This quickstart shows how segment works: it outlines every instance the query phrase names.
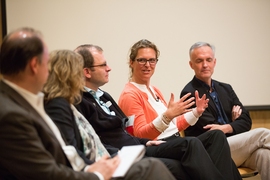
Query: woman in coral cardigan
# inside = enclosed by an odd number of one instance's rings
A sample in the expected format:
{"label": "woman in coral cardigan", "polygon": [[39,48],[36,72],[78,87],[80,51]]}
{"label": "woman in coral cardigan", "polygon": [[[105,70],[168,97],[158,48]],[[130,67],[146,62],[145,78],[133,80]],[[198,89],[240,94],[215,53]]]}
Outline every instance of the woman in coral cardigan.
{"label": "woman in coral cardigan", "polygon": [[193,97],[189,99],[190,93],[186,95],[177,101],[174,101],[174,96],[172,93],[168,106],[161,92],[155,87],[150,85],[150,80],[155,70],[158,60],[159,52],[156,46],[150,41],[144,39],[134,44],[131,49],[129,65],[131,72],[130,82],[126,84],[124,89],[120,96],[119,105],[125,114],[130,117],[131,124],[133,124],[133,132],[129,131],[130,133],[142,138],[159,139],[165,140],[172,137],[179,136],[178,132],[184,130],[191,125],[194,125],[205,109],[208,105],[208,100],[204,94],[200,99],[197,92],[195,98],[197,107],[192,109],[189,108],[195,103]]}

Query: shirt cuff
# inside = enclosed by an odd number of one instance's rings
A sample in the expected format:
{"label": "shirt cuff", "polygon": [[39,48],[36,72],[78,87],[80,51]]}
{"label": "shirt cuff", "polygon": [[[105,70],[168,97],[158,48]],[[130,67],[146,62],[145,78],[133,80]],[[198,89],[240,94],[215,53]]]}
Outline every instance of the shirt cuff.
{"label": "shirt cuff", "polygon": [[92,172],[97,175],[100,180],[104,180],[104,178],[102,174],[96,171]]}
{"label": "shirt cuff", "polygon": [[169,124],[166,124],[164,121],[163,123],[162,116],[161,114],[160,116],[159,116],[152,122],[156,129],[160,132],[164,132],[169,126]]}
{"label": "shirt cuff", "polygon": [[[104,180],[104,178],[102,174],[96,171],[93,172],[93,173],[98,176],[99,180]],[[89,167],[89,165],[88,165],[84,167],[84,172],[88,172],[87,171]]]}
{"label": "shirt cuff", "polygon": [[198,119],[191,110],[190,112],[188,112],[184,114],[184,118],[186,119],[187,123],[191,125],[191,126],[195,125],[198,120]]}

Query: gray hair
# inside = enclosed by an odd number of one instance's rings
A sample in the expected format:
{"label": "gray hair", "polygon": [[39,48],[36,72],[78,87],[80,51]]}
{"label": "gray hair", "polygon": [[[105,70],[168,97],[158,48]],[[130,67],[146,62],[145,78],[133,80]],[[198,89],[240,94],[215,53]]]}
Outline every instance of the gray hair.
{"label": "gray hair", "polygon": [[215,47],[212,45],[208,43],[204,42],[197,42],[191,46],[189,50],[189,55],[191,56],[192,51],[197,48],[201,47],[206,46],[210,47],[212,49],[214,56],[215,54]]}

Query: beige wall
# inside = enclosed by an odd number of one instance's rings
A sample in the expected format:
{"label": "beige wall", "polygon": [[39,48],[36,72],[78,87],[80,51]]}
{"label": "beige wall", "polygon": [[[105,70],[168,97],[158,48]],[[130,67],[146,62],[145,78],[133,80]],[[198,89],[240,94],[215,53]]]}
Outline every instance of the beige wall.
{"label": "beige wall", "polygon": [[[253,123],[252,128],[263,127],[269,128],[270,130],[270,111],[264,110],[266,111],[250,111],[250,115],[252,119]],[[85,31],[85,36],[91,36],[84,41],[85,43],[94,43],[107,47],[105,48],[104,48],[107,55],[108,60],[113,67],[118,66],[118,65],[113,62],[117,61],[109,57],[112,56],[114,50],[115,51],[120,54],[120,53],[124,54],[126,53],[121,51],[123,50],[118,50],[117,46],[110,46],[106,40],[103,40],[105,42],[103,43],[100,42],[101,40],[97,40],[94,38],[92,38],[94,35],[90,33],[86,32]],[[52,50],[53,49],[57,49],[57,47],[68,48],[74,48],[74,44],[80,44],[82,40],[78,40],[79,42],[74,43],[70,43],[68,39],[67,41],[71,44],[70,45],[66,45],[66,44],[60,41],[56,40],[52,40],[50,39],[52,38],[48,37],[51,33],[52,35],[55,30],[56,32],[55,28],[51,27],[51,31],[46,31],[44,32],[47,37],[46,38],[49,42]],[[116,80],[115,80],[114,80],[110,83],[112,86],[107,86],[108,91],[113,93],[113,94],[116,98],[121,88],[116,88],[112,88],[115,83],[116,83]],[[181,40],[179,47],[170,47],[172,48],[177,48],[179,49],[172,54],[178,56],[176,52],[179,51],[183,53],[185,55],[188,47],[186,44],[185,47],[186,48],[182,47],[186,50],[180,50],[180,46],[184,46],[182,45]],[[117,80],[119,78],[119,74],[125,76],[126,70],[123,70],[122,73],[118,72],[118,74],[114,69],[111,74],[113,75],[113,79],[115,78],[114,76],[117,76]],[[227,53],[229,54],[228,57],[230,57],[230,52],[231,51],[227,50],[226,49],[235,47],[231,44],[232,47],[224,47],[225,51],[217,46],[218,51],[223,51],[223,53]],[[134,24],[134,28],[138,30],[136,31],[140,31],[145,30],[143,29],[148,27],[146,26],[145,27],[137,24]],[[260,20],[264,22],[265,22],[269,20],[270,21],[269,17],[270,18],[269,14],[263,11],[261,12],[265,14],[264,19]],[[228,40],[227,40],[229,44],[234,41],[231,36],[234,36],[231,34],[226,34],[226,37],[224,37],[224,40],[227,36],[228,38]],[[14,17],[9,17],[9,20],[12,20],[11,24],[9,24],[9,29],[15,28],[16,26],[13,24],[12,26],[12,22],[14,23],[15,21],[11,19],[16,18]],[[11,4],[9,4],[9,8],[10,8],[17,5],[16,4],[19,2],[10,0]],[[264,6],[266,2],[264,1],[256,1],[256,3],[260,4],[261,2],[261,6]],[[42,30],[43,25],[41,25],[45,22],[39,22],[40,25],[33,25],[41,28],[38,28]],[[96,19],[95,23],[91,22],[90,24],[93,26],[95,26],[95,24],[100,23],[98,19]],[[201,27],[198,27],[197,31],[199,31],[196,33],[194,34],[196,37],[197,33],[198,33],[198,36],[201,35],[200,30]],[[102,39],[102,35],[103,33],[99,34],[94,34],[99,36],[98,37],[97,39]],[[239,53],[245,53],[244,48],[242,49],[238,49],[239,51]],[[161,80],[156,83],[158,86],[162,86],[162,82]],[[269,23],[266,22],[265,28],[269,30]],[[31,24],[33,23],[33,20],[27,21],[25,18],[24,22],[27,22]],[[261,48],[263,45],[260,43],[259,43],[255,45],[259,47],[257,48]],[[24,2],[27,6],[27,2],[30,3],[34,1],[24,0]],[[250,14],[246,14],[250,16],[250,21],[252,21],[252,18],[253,16],[251,12]],[[242,67],[241,64],[241,63],[235,63],[237,67],[239,68],[239,66]],[[17,27],[21,26],[28,24],[26,23],[22,23]],[[120,41],[121,37],[119,37],[119,42],[117,43],[121,45],[121,43],[123,41]],[[2,35],[2,22],[1,24],[0,32]],[[137,39],[130,37],[130,39],[134,39],[134,41],[139,39],[139,36]],[[121,83],[122,83],[127,80],[120,79]],[[61,22],[59,25],[57,24],[59,23],[53,22],[58,26],[61,26]],[[169,77],[169,73],[168,73],[163,76]],[[228,82],[232,82],[234,80],[230,79],[229,78]],[[166,34],[170,32],[170,29],[167,29],[168,32],[163,34]],[[164,54],[166,53],[163,53],[163,49],[160,48],[162,54]],[[175,80],[178,78],[173,78],[172,81],[175,82]],[[102,8],[105,9],[104,7],[100,6],[101,12],[102,10]],[[213,18],[218,15],[213,14],[212,16],[213,16]],[[206,19],[205,22],[207,24],[209,20]],[[268,40],[269,40],[269,35],[265,38]],[[160,72],[161,70],[163,74],[164,74],[164,70],[163,72],[162,69],[159,69]],[[217,33],[214,29],[212,32],[213,33]],[[223,61],[225,59],[226,61],[226,58],[222,56]],[[232,71],[228,71],[228,69],[226,69],[224,70],[233,73]],[[270,10],[270,9],[268,5],[266,9]],[[125,29],[125,31],[129,32],[129,29]],[[256,31],[254,31],[254,36],[256,36]],[[0,42],[2,42],[2,37],[0,37]],[[154,33],[158,30],[153,30],[153,34]],[[78,39],[81,39],[80,35],[76,34],[79,36]],[[163,56],[164,58],[169,55],[167,55],[167,54]],[[224,44],[222,42],[218,42],[222,45]],[[209,14],[212,14],[212,12],[210,10]],[[175,39],[170,39],[170,41],[173,41]],[[162,60],[167,62],[170,60]],[[251,85],[252,84],[255,83],[250,81]],[[11,14],[15,12],[10,12],[8,13]],[[91,39],[95,39],[93,42],[91,40]],[[161,37],[166,39],[166,36],[163,37]],[[191,39],[194,41],[196,38]],[[222,54],[220,53],[216,53],[220,55]],[[246,60],[249,60],[248,56]],[[230,65],[234,66],[234,63]],[[237,77],[237,73],[235,73],[236,75],[236,79]],[[200,12],[203,13],[208,13],[206,12]],[[31,14],[32,13],[29,13],[29,17]],[[185,39],[184,41],[183,39],[183,44],[184,44]],[[254,67],[256,64],[257,63],[254,63]],[[52,18],[48,18],[51,20],[52,20]],[[123,23],[123,27],[124,25],[126,23]],[[139,28],[137,27],[143,27],[141,28],[137,29]],[[144,34],[140,32],[138,32],[141,34]],[[59,38],[61,39],[62,37],[60,36]],[[267,60],[269,61],[269,56]],[[184,62],[180,63],[183,64],[184,64]],[[169,64],[165,65],[168,66],[169,66]],[[68,1],[69,3],[72,1]],[[192,13],[191,9],[190,12],[191,13]],[[193,23],[197,23],[196,21]],[[170,34],[167,36],[171,36]],[[212,42],[216,42],[214,41],[212,40]],[[234,58],[233,54],[232,57],[233,58]],[[238,62],[236,58],[236,62]],[[256,61],[258,60],[254,60],[252,61]],[[170,91],[166,91],[164,92],[168,92]],[[169,45],[170,46],[170,43],[168,43]],[[245,63],[242,64],[243,66]],[[126,67],[122,68],[125,69]],[[247,2],[251,3],[248,1],[247,1]],[[255,13],[255,11],[252,12]],[[203,22],[200,23],[203,24]],[[245,25],[244,23],[243,27]],[[147,26],[149,27],[151,27],[151,26]],[[212,35],[215,36],[215,34]],[[191,40],[190,43],[192,43]],[[251,42],[250,42],[251,44],[253,43]],[[189,78],[188,76],[187,80]],[[265,11],[265,8],[263,8],[264,9]],[[1,17],[1,12],[0,15]],[[204,27],[203,25],[202,28]],[[209,31],[211,30],[210,28]],[[191,38],[193,37],[188,37]],[[133,42],[128,42],[131,43]],[[125,51],[127,48],[126,46],[126,48]],[[225,52],[228,51],[229,51],[229,52]],[[0,77],[1,79],[1,74]],[[122,86],[121,84],[120,87]],[[169,86],[172,87],[174,86]]]}
{"label": "beige wall", "polygon": [[44,1],[28,0],[7,0],[7,27],[9,31],[22,26],[32,26],[42,31],[49,46],[50,50],[67,48],[72,49],[81,44],[90,43],[100,45],[105,51],[105,56],[112,69],[110,76],[110,82],[102,88],[108,91],[117,100],[128,78],[127,58],[129,49],[133,43],[143,38],[153,41],[159,48],[161,52],[160,60],[157,65],[156,71],[152,79],[152,84],[160,88],[168,101],[171,91],[177,98],[184,85],[191,80],[193,73],[188,64],[188,49],[195,41],[206,41],[216,45],[217,64],[213,78],[231,84],[244,105],[270,105],[269,89],[270,85],[269,77],[270,57],[268,52],[270,48],[270,0],[218,0],[204,0],[200,1],[192,0],[119,0],[115,1],[101,0],[48,0]]}

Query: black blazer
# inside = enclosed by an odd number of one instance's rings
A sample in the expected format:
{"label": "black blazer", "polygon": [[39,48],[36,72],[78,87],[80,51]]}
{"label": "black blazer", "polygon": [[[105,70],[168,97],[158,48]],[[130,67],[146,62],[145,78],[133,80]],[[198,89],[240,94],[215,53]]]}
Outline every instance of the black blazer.
{"label": "black blazer", "polygon": [[0,145],[1,143],[0,152],[0,179],[76,179],[98,179],[96,175],[82,172],[75,172],[72,168],[63,151],[61,146],[53,133],[46,123],[34,108],[19,94],[17,92],[2,81],[0,81]]}
{"label": "black blazer", "polygon": [[[68,144],[74,146],[76,149],[78,153],[84,160],[86,164],[91,164],[95,162],[89,160],[89,157],[85,156],[83,152],[83,145],[82,138],[77,125],[74,117],[73,112],[68,101],[65,99],[61,97],[57,97],[45,103],[44,107],[45,107],[46,112],[51,118],[55,123],[60,130],[62,134],[63,139],[65,139]],[[103,144],[104,146],[111,155],[113,155],[118,152],[119,149],[108,146]]]}
{"label": "black blazer", "polygon": [[71,145],[75,147],[79,155],[84,159],[85,163],[90,164],[95,163],[91,161],[90,162],[89,157],[84,156],[83,149],[83,144],[81,136],[77,125],[71,108],[69,102],[65,99],[61,97],[58,97],[44,103],[44,107],[46,112],[58,127],[62,135],[62,137],[67,143],[67,144]]}
{"label": "black blazer", "polygon": [[[213,80],[214,87],[218,95],[221,104],[227,117],[229,123],[233,129],[233,133],[227,134],[225,135],[229,136],[237,134],[248,131],[251,129],[252,122],[249,113],[242,104],[231,86],[231,85]],[[189,92],[191,92],[193,97],[196,90],[198,90],[200,98],[204,93],[209,100],[208,107],[199,119],[197,123],[193,126],[188,127],[185,131],[185,135],[190,136],[197,136],[201,134],[206,131],[203,127],[208,124],[218,124],[217,118],[218,116],[218,112],[216,108],[215,104],[206,88],[194,77],[183,89],[180,95],[180,98]],[[239,118],[232,122],[232,115],[231,110],[232,112],[233,105],[239,105],[242,109],[242,113]]]}
{"label": "black blazer", "polygon": [[145,145],[149,139],[140,138],[134,137],[129,134],[125,131],[125,127],[124,125],[127,120],[127,118],[117,104],[109,94],[103,91],[104,93],[102,97],[99,98],[105,103],[109,101],[113,104],[109,108],[110,110],[115,112],[117,116],[109,115],[101,108],[92,95],[88,92],[83,92],[83,98],[81,102],[76,107],[85,117],[90,123],[93,127],[103,143],[120,149],[124,146],[141,144]]}

